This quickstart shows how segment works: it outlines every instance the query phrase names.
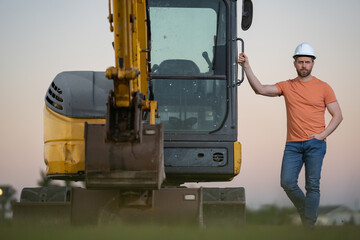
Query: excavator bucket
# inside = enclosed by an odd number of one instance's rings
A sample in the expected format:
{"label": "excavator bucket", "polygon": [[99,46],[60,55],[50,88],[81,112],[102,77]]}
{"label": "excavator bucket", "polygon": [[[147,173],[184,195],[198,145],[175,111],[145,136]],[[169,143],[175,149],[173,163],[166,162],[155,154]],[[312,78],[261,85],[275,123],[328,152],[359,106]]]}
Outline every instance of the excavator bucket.
{"label": "excavator bucket", "polygon": [[141,142],[116,142],[106,141],[106,133],[104,124],[85,124],[85,179],[87,188],[107,188],[138,189],[159,189],[165,177],[163,151],[163,124],[157,125],[143,124],[143,134]]}

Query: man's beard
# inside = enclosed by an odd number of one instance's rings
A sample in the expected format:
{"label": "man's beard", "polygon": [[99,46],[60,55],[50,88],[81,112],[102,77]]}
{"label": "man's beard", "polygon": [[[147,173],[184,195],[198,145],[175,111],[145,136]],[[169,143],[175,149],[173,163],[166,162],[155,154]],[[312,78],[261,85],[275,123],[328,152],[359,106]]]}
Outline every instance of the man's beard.
{"label": "man's beard", "polygon": [[304,69],[299,69],[301,70],[297,70],[298,76],[302,77],[303,78],[304,78],[310,75],[312,71],[312,69],[308,70]]}

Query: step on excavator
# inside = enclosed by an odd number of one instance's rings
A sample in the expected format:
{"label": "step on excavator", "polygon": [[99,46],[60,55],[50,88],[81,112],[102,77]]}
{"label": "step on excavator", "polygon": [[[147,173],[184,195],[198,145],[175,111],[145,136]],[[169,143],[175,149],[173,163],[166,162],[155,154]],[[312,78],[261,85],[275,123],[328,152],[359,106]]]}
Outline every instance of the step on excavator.
{"label": "step on excavator", "polygon": [[[237,37],[237,0],[109,0],[109,15],[110,29],[114,34],[115,65],[104,72],[84,71],[71,71],[59,73],[51,83],[45,97],[44,120],[44,158],[47,176],[52,179],[83,181],[85,187],[46,187],[24,188],[21,193],[20,201],[13,204],[13,221],[24,222],[79,224],[98,224],[117,221],[127,222],[138,221],[180,222],[206,224],[224,222],[245,223],[245,190],[241,187],[226,188],[184,187],[184,183],[215,182],[231,181],[240,172],[241,160],[241,145],[237,140],[238,113],[237,108],[237,88],[244,79],[244,68],[238,75],[238,44],[244,51],[244,41]],[[253,6],[251,0],[242,0],[242,30],[246,30],[251,26]]]}

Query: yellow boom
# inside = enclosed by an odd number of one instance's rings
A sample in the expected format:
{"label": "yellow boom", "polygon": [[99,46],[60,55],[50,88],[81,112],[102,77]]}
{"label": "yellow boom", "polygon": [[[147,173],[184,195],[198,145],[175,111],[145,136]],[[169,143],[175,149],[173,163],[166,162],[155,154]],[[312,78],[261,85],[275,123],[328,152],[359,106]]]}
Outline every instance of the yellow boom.
{"label": "yellow boom", "polygon": [[[109,0],[109,15],[110,29],[114,34],[115,67],[109,67],[106,71],[106,77],[114,81],[114,105],[119,108],[126,107],[130,107],[133,101],[133,97],[137,94],[142,94],[147,97],[147,84],[148,78],[147,61],[149,52],[148,49],[148,38],[146,10],[146,4],[145,0],[116,0],[112,1],[113,13],[111,11],[111,0]],[[151,112],[151,124],[155,124],[155,118],[156,102],[150,104],[150,101],[143,97],[142,106],[143,110]]]}

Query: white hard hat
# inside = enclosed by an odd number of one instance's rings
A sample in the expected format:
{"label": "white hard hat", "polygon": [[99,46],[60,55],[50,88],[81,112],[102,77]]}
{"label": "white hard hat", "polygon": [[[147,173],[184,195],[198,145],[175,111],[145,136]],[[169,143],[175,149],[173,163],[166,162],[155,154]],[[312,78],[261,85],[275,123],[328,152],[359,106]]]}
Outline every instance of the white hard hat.
{"label": "white hard hat", "polygon": [[308,56],[314,58],[312,59],[316,59],[315,51],[314,51],[313,47],[309,44],[305,42],[300,44],[296,47],[295,52],[293,58],[296,58],[298,56]]}

